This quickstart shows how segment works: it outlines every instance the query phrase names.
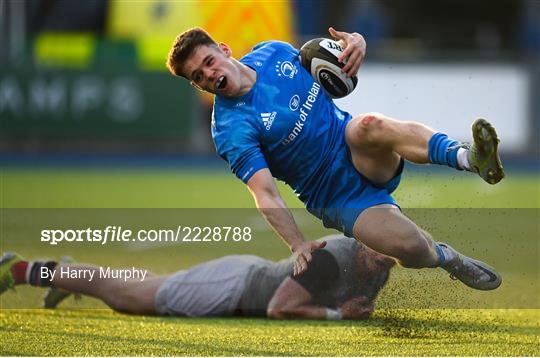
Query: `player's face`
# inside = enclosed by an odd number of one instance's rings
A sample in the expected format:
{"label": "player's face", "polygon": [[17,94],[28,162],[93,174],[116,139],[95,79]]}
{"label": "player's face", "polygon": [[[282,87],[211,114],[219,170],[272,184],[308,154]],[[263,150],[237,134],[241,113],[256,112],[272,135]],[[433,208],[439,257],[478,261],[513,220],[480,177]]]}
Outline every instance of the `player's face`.
{"label": "player's face", "polygon": [[202,45],[195,49],[184,65],[184,71],[192,85],[202,90],[218,95],[226,97],[235,97],[240,95],[241,85],[240,73],[234,61],[232,61],[230,48],[224,44],[220,44],[219,47],[208,45]]}

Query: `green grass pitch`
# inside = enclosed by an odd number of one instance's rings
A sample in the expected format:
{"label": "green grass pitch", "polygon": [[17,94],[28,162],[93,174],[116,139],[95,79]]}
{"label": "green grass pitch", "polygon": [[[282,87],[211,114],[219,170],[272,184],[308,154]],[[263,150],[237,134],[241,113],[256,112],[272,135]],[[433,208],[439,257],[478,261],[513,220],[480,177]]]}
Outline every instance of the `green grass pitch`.
{"label": "green grass pitch", "polygon": [[[503,287],[493,292],[472,291],[449,279],[439,270],[395,270],[388,285],[381,294],[375,315],[368,321],[274,321],[253,318],[207,319],[132,316],[115,313],[96,300],[86,297],[76,303],[71,297],[56,310],[39,310],[42,289],[23,287],[0,296],[0,355],[70,355],[115,356],[136,355],[242,356],[246,355],[333,356],[540,356],[540,275],[539,176],[531,174],[509,173],[508,178],[497,186],[489,186],[473,176],[449,171],[447,175],[414,174],[405,176],[395,196],[406,212],[435,236],[490,262],[503,272]],[[9,208],[191,208],[193,212],[207,213],[202,208],[252,208],[247,211],[222,210],[218,211],[256,215],[251,197],[243,185],[229,174],[221,171],[134,169],[95,170],[61,169],[5,169],[0,169],[0,250],[17,250],[26,257],[56,257],[68,253],[78,260],[121,267],[135,265],[160,273],[171,272],[214,257],[234,253],[252,253],[274,259],[285,256],[288,251],[269,230],[261,227],[257,233],[261,239],[249,245],[199,245],[100,248],[77,245],[52,247],[41,244],[34,238],[10,237],[11,232],[25,233],[27,228],[16,227],[9,221]],[[300,209],[293,212],[310,238],[325,232]],[[287,188],[279,187],[290,207],[301,208],[301,204]],[[31,231],[32,213],[22,212],[27,218]]]}

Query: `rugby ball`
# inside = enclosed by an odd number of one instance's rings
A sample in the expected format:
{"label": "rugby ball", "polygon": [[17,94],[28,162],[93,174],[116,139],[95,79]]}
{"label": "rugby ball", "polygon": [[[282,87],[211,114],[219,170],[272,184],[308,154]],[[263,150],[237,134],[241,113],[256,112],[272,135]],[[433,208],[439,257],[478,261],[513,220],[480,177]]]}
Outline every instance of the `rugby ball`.
{"label": "rugby ball", "polygon": [[330,97],[335,98],[341,98],[346,96],[354,90],[358,81],[356,76],[348,78],[347,74],[341,72],[341,68],[345,65],[337,60],[344,50],[340,44],[333,40],[325,38],[316,38],[305,43],[300,50],[300,57],[302,66],[310,72],[315,81],[321,85]]}

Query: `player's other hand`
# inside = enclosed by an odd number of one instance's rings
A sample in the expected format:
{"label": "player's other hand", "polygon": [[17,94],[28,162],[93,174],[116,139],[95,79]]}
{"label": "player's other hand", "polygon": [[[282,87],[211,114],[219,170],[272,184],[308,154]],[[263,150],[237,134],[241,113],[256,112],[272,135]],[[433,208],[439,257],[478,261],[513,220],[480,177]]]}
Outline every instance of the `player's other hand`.
{"label": "player's other hand", "polygon": [[366,43],[362,35],[355,32],[353,33],[349,33],[335,30],[332,26],[329,30],[330,35],[340,43],[345,49],[343,53],[338,60],[346,65],[341,70],[350,77],[356,76],[365,56],[366,50]]}
{"label": "player's other hand", "polygon": [[341,305],[341,310],[344,319],[366,319],[370,317],[373,312],[375,307],[373,302],[368,300],[367,296],[359,296],[350,299]]}
{"label": "player's other hand", "polygon": [[293,248],[294,262],[294,268],[293,272],[294,276],[299,275],[307,270],[308,264],[312,259],[312,255],[311,253],[315,250],[323,248],[326,246],[326,241],[305,241]]}

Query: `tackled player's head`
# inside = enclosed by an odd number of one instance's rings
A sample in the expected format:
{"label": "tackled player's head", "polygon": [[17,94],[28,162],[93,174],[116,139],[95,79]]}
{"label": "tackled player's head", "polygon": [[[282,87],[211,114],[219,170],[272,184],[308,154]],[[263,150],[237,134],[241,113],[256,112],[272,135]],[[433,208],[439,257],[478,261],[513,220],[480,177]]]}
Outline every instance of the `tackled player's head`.
{"label": "tackled player's head", "polygon": [[369,301],[373,301],[387,282],[389,277],[391,268],[396,265],[396,261],[392,258],[377,252],[362,244],[362,248],[358,251],[357,258],[360,267],[359,278],[362,284],[363,292]]}
{"label": "tackled player's head", "polygon": [[194,86],[198,89],[226,97],[231,97],[238,96],[242,90],[242,84],[240,71],[237,65],[237,61],[231,57],[232,51],[226,44],[216,42],[204,29],[196,27],[188,30],[177,36],[173,43],[166,62],[168,69],[172,74],[186,78]]}

